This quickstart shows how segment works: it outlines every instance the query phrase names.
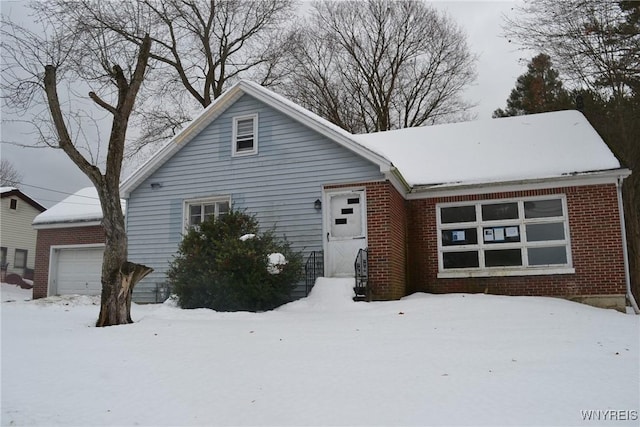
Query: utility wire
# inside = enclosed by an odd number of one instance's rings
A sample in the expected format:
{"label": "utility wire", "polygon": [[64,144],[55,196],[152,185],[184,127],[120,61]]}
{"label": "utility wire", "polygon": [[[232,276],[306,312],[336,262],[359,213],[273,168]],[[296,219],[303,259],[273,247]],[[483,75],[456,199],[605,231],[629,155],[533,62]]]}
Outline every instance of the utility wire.
{"label": "utility wire", "polygon": [[37,186],[24,183],[20,182],[22,183],[17,183],[19,184],[28,187],[35,188],[48,191],[54,192],[67,195],[74,195],[77,197],[86,198],[94,200],[98,200],[100,199],[96,197],[79,195],[62,191],[52,189],[44,187]]}

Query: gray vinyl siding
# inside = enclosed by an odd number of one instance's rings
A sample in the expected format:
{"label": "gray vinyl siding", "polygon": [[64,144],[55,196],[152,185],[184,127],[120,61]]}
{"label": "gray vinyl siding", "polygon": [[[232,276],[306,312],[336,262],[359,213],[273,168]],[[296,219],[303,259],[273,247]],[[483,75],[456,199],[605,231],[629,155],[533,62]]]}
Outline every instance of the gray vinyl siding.
{"label": "gray vinyl siding", "polygon": [[[230,196],[233,207],[256,215],[263,230],[276,226],[277,234],[287,239],[294,250],[303,251],[305,258],[309,252],[322,249],[322,214],[314,209],[314,200],[322,198],[322,185],[327,184],[384,180],[378,166],[248,95],[243,95],[215,120],[131,193],[127,208],[127,222],[130,260],[153,267],[155,271],[136,286],[133,299],[142,302],[147,301],[154,293],[156,284],[166,282],[165,274],[181,240],[183,225],[184,200],[217,196]],[[232,117],[258,113],[258,154],[253,156],[231,157]],[[151,183],[161,183],[161,188],[151,189]],[[301,296],[301,287],[294,296]]]}

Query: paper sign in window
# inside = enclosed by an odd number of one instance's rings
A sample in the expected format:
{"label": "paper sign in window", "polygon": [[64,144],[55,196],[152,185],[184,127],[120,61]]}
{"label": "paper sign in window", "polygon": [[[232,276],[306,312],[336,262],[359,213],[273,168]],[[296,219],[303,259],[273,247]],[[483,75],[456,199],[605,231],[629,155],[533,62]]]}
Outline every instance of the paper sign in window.
{"label": "paper sign in window", "polygon": [[519,233],[519,228],[517,227],[506,227],[505,232],[505,234],[507,238],[518,237]]}
{"label": "paper sign in window", "polygon": [[494,240],[497,241],[504,241],[505,239],[505,232],[504,228],[495,228],[493,229],[494,235]]}
{"label": "paper sign in window", "polygon": [[485,242],[494,241],[494,233],[493,229],[485,229],[484,232],[484,240]]}
{"label": "paper sign in window", "polygon": [[455,242],[464,241],[465,239],[465,231],[463,230],[461,231],[453,231],[452,234],[452,241]]}

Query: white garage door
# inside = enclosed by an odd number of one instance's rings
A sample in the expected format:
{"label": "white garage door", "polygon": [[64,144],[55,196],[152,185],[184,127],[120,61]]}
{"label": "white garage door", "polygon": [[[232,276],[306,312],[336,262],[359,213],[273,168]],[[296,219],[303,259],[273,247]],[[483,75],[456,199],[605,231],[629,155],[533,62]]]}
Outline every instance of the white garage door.
{"label": "white garage door", "polygon": [[66,248],[57,250],[57,273],[55,278],[56,290],[55,294],[63,295],[68,294],[95,295],[100,295],[101,291],[101,270],[104,247],[96,248]]}

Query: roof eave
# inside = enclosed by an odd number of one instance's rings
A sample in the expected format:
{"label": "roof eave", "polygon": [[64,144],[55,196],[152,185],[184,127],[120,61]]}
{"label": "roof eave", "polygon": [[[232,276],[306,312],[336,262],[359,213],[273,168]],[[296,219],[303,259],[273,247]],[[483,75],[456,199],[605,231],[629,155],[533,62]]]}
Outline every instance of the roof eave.
{"label": "roof eave", "polygon": [[502,191],[506,187],[516,187],[539,186],[545,187],[554,186],[591,185],[615,183],[619,179],[625,179],[631,174],[631,170],[624,168],[616,168],[607,170],[595,171],[575,172],[554,176],[535,178],[530,178],[496,181],[477,182],[469,183],[449,183],[418,185],[414,185],[408,197],[413,199],[449,195],[471,194]]}
{"label": "roof eave", "polygon": [[35,209],[41,212],[45,212],[46,208],[30,197],[24,193],[18,188],[12,190],[1,193],[0,197],[2,198],[14,196],[19,198],[24,201]]}
{"label": "roof eave", "polygon": [[84,227],[102,225],[102,218],[92,218],[90,219],[75,219],[56,221],[51,221],[35,223],[32,224],[32,227],[37,230],[42,229],[72,228],[75,227]]}

